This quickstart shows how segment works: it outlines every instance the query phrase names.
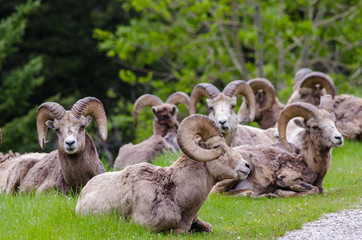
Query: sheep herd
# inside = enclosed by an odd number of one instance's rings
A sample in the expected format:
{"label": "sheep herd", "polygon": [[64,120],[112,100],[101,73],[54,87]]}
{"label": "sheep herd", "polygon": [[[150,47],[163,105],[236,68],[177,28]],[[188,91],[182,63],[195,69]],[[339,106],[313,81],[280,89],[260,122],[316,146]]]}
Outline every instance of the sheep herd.
{"label": "sheep herd", "polygon": [[[323,193],[323,180],[331,164],[331,148],[343,146],[344,138],[362,140],[362,99],[348,95],[337,95],[333,81],[328,75],[308,69],[300,69],[294,76],[293,93],[285,106],[277,99],[274,87],[267,79],[258,78],[247,81],[238,80],[230,82],[221,92],[211,83],[199,83],[192,90],[190,96],[182,92],[172,93],[165,103],[159,98],[151,94],[144,94],[134,103],[133,116],[136,127],[140,111],[147,106],[152,107],[153,121],[153,136],[137,144],[127,144],[121,147],[113,167],[121,171],[107,172],[98,157],[94,141],[84,130],[94,118],[98,127],[100,139],[105,142],[107,135],[107,125],[106,114],[102,103],[94,97],[87,97],[76,102],[70,110],[65,110],[59,103],[47,102],[40,105],[37,112],[37,127],[39,144],[44,151],[48,127],[55,131],[58,139],[58,148],[50,153],[0,154],[0,194],[11,194],[33,192],[40,193],[55,189],[61,193],[80,192],[75,213],[85,215],[89,214],[104,215],[114,211],[125,218],[145,226],[153,231],[180,233],[199,231],[212,232],[212,225],[198,218],[198,212],[211,192],[229,195],[260,197],[284,197]],[[180,150],[184,153],[169,167],[159,167],[152,165],[152,159],[162,152],[168,151],[175,152]],[[191,115],[179,123],[177,119],[178,111],[177,105],[183,103]],[[197,105],[204,96],[210,116],[197,115]],[[237,114],[235,110],[239,94],[244,98]],[[253,121],[258,122],[259,128],[244,125]],[[0,144],[2,138],[0,130]]]}

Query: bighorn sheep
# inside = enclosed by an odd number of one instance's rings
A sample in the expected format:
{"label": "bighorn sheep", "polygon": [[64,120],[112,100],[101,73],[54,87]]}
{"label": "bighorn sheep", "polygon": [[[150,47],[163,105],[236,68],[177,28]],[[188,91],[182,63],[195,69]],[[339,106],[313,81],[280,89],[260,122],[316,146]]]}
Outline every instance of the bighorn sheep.
{"label": "bighorn sheep", "polygon": [[238,153],[225,144],[225,141],[220,131],[213,121],[206,116],[198,115],[193,115],[184,119],[181,123],[177,135],[177,141],[184,154],[169,167],[164,168],[154,166],[148,163],[142,163],[130,166],[119,172],[110,172],[99,175],[90,180],[83,189],[79,197],[76,208],[77,214],[106,214],[112,211],[116,211],[127,219],[130,219],[155,231],[181,233],[192,231],[202,231],[211,232],[211,224],[203,221],[198,217],[198,212],[208,196],[214,184],[224,179],[244,179],[250,172],[249,166]]}
{"label": "bighorn sheep", "polygon": [[107,137],[107,122],[105,112],[102,103],[97,99],[93,97],[86,97],[76,102],[73,106],[71,110],[67,111],[59,104],[54,102],[47,102],[40,105],[37,112],[37,125],[39,144],[44,151],[46,140],[46,135],[48,127],[56,131],[58,139],[58,149],[48,154],[35,155],[31,154],[26,154],[3,163],[8,164],[6,172],[1,173],[1,190],[10,193],[31,191],[35,191],[38,193],[52,189],[56,189],[60,192],[78,191],[83,186],[94,176],[105,172],[103,165],[99,159],[96,150],[93,140],[85,131],[85,129],[91,121],[93,116],[98,126],[101,140],[104,141]]}
{"label": "bighorn sheep", "polygon": [[139,112],[146,106],[151,106],[154,117],[153,124],[153,129],[154,135],[140,143],[134,145],[131,143],[123,145],[120,149],[114,164],[114,168],[125,168],[126,166],[142,162],[151,162],[151,160],[161,153],[165,151],[175,152],[179,150],[176,140],[176,134],[179,123],[177,119],[178,111],[177,105],[181,103],[185,105],[188,111],[190,107],[190,99],[188,95],[182,92],[176,92],[169,96],[165,104],[161,99],[154,95],[148,94],[143,95],[137,99],[134,106],[133,115],[135,126],[137,126]]}
{"label": "bighorn sheep", "polygon": [[[278,119],[280,112],[284,108],[284,104],[280,103],[276,96],[274,87],[270,81],[264,78],[256,78],[250,80],[247,82],[254,92],[256,104],[255,111],[255,116],[254,121],[258,123],[261,129],[266,129],[274,127]],[[240,107],[244,113],[250,111],[248,106],[244,101]]]}
{"label": "bighorn sheep", "polygon": [[320,98],[322,95],[331,94],[334,100],[336,119],[336,125],[345,138],[362,140],[362,99],[351,95],[346,95],[344,94],[335,96],[335,86],[332,79],[326,74],[318,72],[314,72],[309,69],[302,69],[296,73],[300,76],[295,78],[294,90],[293,94],[287,103],[299,102],[297,101],[310,103],[316,106],[319,104]]}
{"label": "bighorn sheep", "polygon": [[[255,115],[255,98],[252,90],[246,82],[241,80],[239,80],[230,82],[224,89],[222,93],[213,85],[209,83],[199,83],[192,90],[190,102],[190,113],[195,114],[198,101],[203,97],[207,97],[206,101],[210,112],[209,117],[214,120],[221,131],[222,132],[226,142],[230,146],[236,146],[237,131],[238,123],[244,124],[253,120]],[[249,105],[250,113],[246,114],[240,109],[236,115],[234,111],[236,104],[236,97],[240,94],[244,95]]]}
{"label": "bighorn sheep", "polygon": [[[214,188],[216,192],[226,192],[230,194],[234,194],[258,196],[278,196],[282,197],[321,193],[323,180],[331,164],[331,151],[333,147],[341,147],[343,144],[343,137],[337,129],[335,125],[335,116],[333,112],[333,101],[331,95],[326,95],[321,98],[320,105],[320,109],[311,104],[298,102],[286,106],[281,113],[278,123],[278,130],[281,142],[273,145],[243,145],[233,149],[237,151],[248,161],[251,167],[251,173],[245,180],[237,181],[225,181]],[[299,132],[293,136],[291,147],[287,141],[286,130],[288,122],[295,117],[301,117],[305,120],[295,119],[294,121],[300,128]]]}

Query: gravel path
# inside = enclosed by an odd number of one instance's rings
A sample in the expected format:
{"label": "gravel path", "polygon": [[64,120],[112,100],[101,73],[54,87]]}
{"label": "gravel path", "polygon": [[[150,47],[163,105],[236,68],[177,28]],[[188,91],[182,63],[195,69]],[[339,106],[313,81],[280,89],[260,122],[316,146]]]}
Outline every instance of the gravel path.
{"label": "gravel path", "polygon": [[306,240],[304,239],[313,240],[326,240],[330,239],[337,240],[362,240],[362,209],[353,209],[351,210],[344,210],[340,212],[334,213],[325,214],[322,218],[316,221],[307,223],[303,225],[302,229],[293,231],[287,233],[284,237],[278,238],[278,240]]}

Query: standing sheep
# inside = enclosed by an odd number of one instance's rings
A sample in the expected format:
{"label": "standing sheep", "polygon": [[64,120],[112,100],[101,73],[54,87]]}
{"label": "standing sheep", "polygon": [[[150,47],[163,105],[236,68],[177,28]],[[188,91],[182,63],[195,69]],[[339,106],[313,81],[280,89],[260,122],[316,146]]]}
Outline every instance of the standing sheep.
{"label": "standing sheep", "polygon": [[[299,102],[291,104],[284,108],[280,116],[278,123],[278,130],[281,142],[273,145],[245,145],[234,148],[237,151],[248,161],[251,167],[251,173],[245,180],[229,181],[225,181],[215,187],[215,191],[220,193],[225,192],[236,195],[269,196],[278,196],[282,197],[297,196],[308,194],[317,194],[323,191],[322,185],[324,177],[330,167],[332,158],[331,153],[333,147],[341,147],[343,144],[343,137],[337,129],[335,125],[335,116],[333,112],[333,101],[330,94],[322,97],[319,109],[313,105]],[[294,120],[295,124],[299,127],[299,132],[288,139],[293,144],[289,145],[287,141],[286,129],[289,121],[296,117],[303,117],[303,122],[299,119]]]}
{"label": "standing sheep", "polygon": [[123,145],[120,149],[114,164],[114,168],[124,168],[130,165],[142,162],[150,162],[161,153],[165,151],[175,152],[179,150],[176,140],[176,134],[179,124],[177,119],[178,111],[177,104],[183,103],[189,111],[190,105],[190,99],[188,95],[182,92],[176,92],[169,96],[165,104],[161,99],[154,95],[148,94],[143,95],[136,100],[133,111],[133,117],[135,125],[137,127],[139,113],[145,106],[151,106],[154,117],[153,122],[153,136],[135,145],[131,143]]}
{"label": "standing sheep", "polygon": [[230,178],[235,179],[244,179],[250,172],[249,166],[238,153],[227,146],[221,132],[212,120],[205,116],[199,115],[192,115],[185,119],[180,125],[177,136],[177,141],[184,154],[169,167],[163,168],[146,163],[142,163],[130,166],[119,172],[111,172],[99,175],[90,180],[83,189],[79,197],[76,208],[77,214],[107,214],[114,210],[124,217],[155,231],[179,233],[184,233],[190,231],[202,231],[211,232],[211,224],[203,221],[199,218],[197,213],[205,201],[214,185],[219,181]]}
{"label": "standing sheep", "polygon": [[107,122],[105,112],[102,103],[97,99],[93,97],[87,97],[76,102],[73,106],[71,110],[67,111],[59,104],[54,102],[46,102],[39,106],[37,113],[37,126],[39,143],[42,149],[45,150],[47,128],[55,129],[58,139],[58,149],[48,154],[42,154],[42,157],[33,157],[32,154],[26,154],[6,162],[7,166],[1,174],[0,190],[9,193],[36,191],[38,193],[54,189],[60,192],[67,193],[71,191],[78,191],[94,176],[105,172],[103,165],[99,159],[96,150],[93,140],[85,131],[85,129],[91,121],[93,116],[98,126],[101,140],[104,141],[107,137]]}

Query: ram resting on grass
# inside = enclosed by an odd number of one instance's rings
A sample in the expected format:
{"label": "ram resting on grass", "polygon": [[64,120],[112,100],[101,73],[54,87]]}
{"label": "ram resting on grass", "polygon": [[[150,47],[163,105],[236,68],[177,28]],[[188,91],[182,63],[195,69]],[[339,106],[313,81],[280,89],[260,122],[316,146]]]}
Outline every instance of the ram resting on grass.
{"label": "ram resting on grass", "polygon": [[[333,147],[341,147],[343,144],[343,136],[337,129],[335,125],[335,116],[333,110],[333,101],[330,95],[322,96],[319,109],[313,105],[306,103],[294,103],[284,108],[280,116],[278,123],[278,130],[281,142],[273,145],[245,145],[234,148],[237,151],[248,161],[251,167],[251,173],[245,180],[239,180],[225,181],[215,186],[214,190],[219,193],[226,192],[227,194],[240,195],[263,196],[278,196],[282,197],[306,195],[307,194],[317,194],[323,191],[322,185],[324,177],[330,167],[332,158],[331,153]],[[296,117],[303,117],[303,122],[298,118],[293,121],[299,128],[298,133],[295,132],[292,139],[288,139],[292,142],[291,146],[287,141],[286,129],[289,121]]]}
{"label": "ram resting on grass", "polygon": [[98,126],[100,137],[103,142],[107,137],[107,124],[105,112],[102,103],[97,99],[93,97],[87,97],[76,102],[73,106],[71,110],[67,111],[59,104],[54,102],[47,102],[40,105],[37,112],[37,126],[39,143],[42,149],[45,150],[47,128],[55,129],[58,139],[58,149],[48,154],[42,153],[43,157],[39,158],[33,157],[28,154],[23,155],[18,158],[13,158],[1,164],[0,169],[1,183],[0,181],[1,190],[7,193],[26,192],[36,191],[38,193],[54,189],[66,194],[71,191],[78,191],[94,176],[105,172],[103,165],[99,159],[97,153],[96,148],[92,139],[85,131],[85,129],[91,121],[93,116]]}
{"label": "ram resting on grass", "polygon": [[124,217],[155,231],[179,233],[185,233],[191,231],[202,231],[211,232],[212,228],[210,224],[201,220],[197,214],[215,184],[224,179],[244,179],[250,172],[249,166],[239,153],[227,146],[221,132],[212,120],[205,116],[199,115],[192,115],[182,121],[177,134],[177,141],[184,154],[169,167],[164,168],[155,166],[148,163],[142,163],[129,166],[120,172],[110,172],[99,175],[90,180],[83,189],[79,197],[76,208],[77,214],[106,214],[115,211]]}
{"label": "ram resting on grass", "polygon": [[153,136],[139,143],[134,145],[131,143],[123,145],[120,149],[114,164],[114,168],[124,168],[130,165],[143,162],[149,162],[159,154],[165,151],[175,152],[179,150],[176,140],[176,135],[179,124],[177,119],[178,111],[177,104],[183,103],[189,111],[190,105],[190,99],[188,95],[182,92],[176,92],[169,96],[165,104],[161,99],[154,95],[149,94],[145,94],[138,98],[134,104],[133,117],[135,126],[137,126],[139,112],[146,106],[151,106],[154,117],[153,122]]}
{"label": "ram resting on grass", "polygon": [[[360,98],[350,95],[343,94],[334,96],[336,91],[333,81],[328,75],[318,72],[314,72],[309,69],[305,69],[301,74],[301,80],[295,82],[295,90],[292,97],[288,101],[289,103],[296,102],[307,102],[318,106],[321,96],[330,93],[334,99],[334,103],[336,118],[336,127],[340,130],[344,137],[351,140],[356,139],[362,142],[362,98]],[[312,98],[308,97],[311,93],[315,94]]]}
{"label": "ram resting on grass", "polygon": [[[266,129],[275,127],[277,121],[280,113],[284,107],[284,104],[280,103],[276,95],[275,89],[271,82],[264,78],[257,78],[247,81],[247,82],[254,92],[256,105],[255,110],[255,116],[254,121],[257,122],[261,129]],[[241,106],[242,111],[246,113],[246,112],[250,111],[247,103],[243,102]]]}
{"label": "ram resting on grass", "polygon": [[[236,140],[237,138],[237,128],[239,123],[244,124],[253,121],[255,114],[255,99],[253,91],[245,81],[239,80],[230,82],[224,89],[222,93],[213,85],[209,83],[198,83],[193,89],[191,94],[190,107],[191,108],[190,113],[195,115],[197,104],[202,97],[207,97],[206,101],[209,109],[209,116],[217,125],[223,134],[223,135],[228,146],[237,146]],[[236,97],[239,95],[244,95],[249,106],[250,111],[246,114],[240,109],[237,114],[234,113],[237,101]]]}

